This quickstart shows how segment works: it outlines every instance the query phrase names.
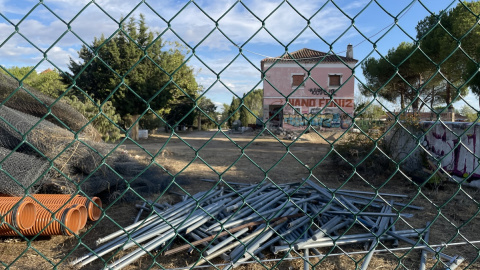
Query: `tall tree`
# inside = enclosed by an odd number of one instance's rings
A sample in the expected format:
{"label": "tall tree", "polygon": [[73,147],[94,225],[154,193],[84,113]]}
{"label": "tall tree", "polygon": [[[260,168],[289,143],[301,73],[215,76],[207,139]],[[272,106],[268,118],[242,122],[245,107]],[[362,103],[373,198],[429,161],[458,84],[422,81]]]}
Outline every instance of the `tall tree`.
{"label": "tall tree", "polygon": [[229,126],[232,126],[232,124],[235,120],[240,119],[242,123],[242,125],[246,126],[249,124],[255,124],[258,117],[260,117],[263,112],[263,89],[256,89],[247,93],[242,97],[243,105],[238,111],[234,113],[235,110],[241,105],[241,101],[239,98],[233,97],[232,102],[229,108],[228,113],[233,116],[229,118],[228,123]]}
{"label": "tall tree", "polygon": [[[129,118],[132,125],[130,136],[134,139],[138,139],[138,125],[135,124],[141,115],[151,110],[158,110],[170,106],[177,106],[193,108],[194,103],[189,101],[194,100],[198,90],[198,86],[195,80],[193,69],[186,64],[185,55],[181,47],[171,43],[169,50],[164,50],[164,44],[160,38],[155,38],[155,34],[148,29],[144,16],[140,14],[140,18],[137,22],[132,16],[127,23],[122,24],[122,31],[110,39],[106,39],[103,35],[99,38],[95,38],[92,45],[88,47],[84,45],[79,52],[79,57],[82,62],[78,63],[71,58],[69,68],[72,74],[64,79],[67,83],[75,83],[77,89],[102,101],[108,99],[112,102],[117,111],[124,119]],[[186,100],[181,104],[177,103],[181,99]],[[186,108],[186,114],[192,111]]]}
{"label": "tall tree", "polygon": [[200,131],[202,128],[202,126],[206,126],[209,128],[214,127],[215,125],[210,118],[216,121],[217,121],[216,117],[217,113],[216,112],[217,106],[210,99],[205,97],[201,97],[197,102],[199,110],[197,110],[197,114],[198,128]]}
{"label": "tall tree", "polygon": [[470,58],[478,60],[479,53],[478,49],[480,36],[480,29],[478,26],[478,15],[480,12],[480,2],[475,1],[471,2],[461,2],[451,9],[446,11],[441,11],[438,15],[434,13],[419,22],[416,28],[419,41],[420,49],[428,59],[422,66],[425,70],[431,70],[432,76],[441,76],[445,89],[444,100],[448,107],[449,112],[453,112],[453,98],[458,94],[466,94],[468,90],[465,84],[468,80],[468,65],[471,61]]}
{"label": "tall tree", "polygon": [[[468,83],[472,92],[476,95],[479,100],[479,106],[480,104],[480,58],[476,58],[473,62],[468,62],[467,67],[467,71],[464,76],[464,79],[469,82]],[[478,49],[478,54],[476,55],[480,55],[480,46]]]}
{"label": "tall tree", "polygon": [[362,95],[370,96],[376,93],[390,102],[394,102],[398,99],[400,99],[401,108],[404,109],[407,102],[411,104],[413,111],[418,111],[424,103],[420,100],[424,100],[429,96],[425,92],[420,90],[422,76],[414,66],[414,58],[418,56],[413,43],[402,42],[399,46],[388,51],[387,56],[377,59],[372,57],[367,59],[362,64],[363,73],[367,82],[366,87],[361,87]]}
{"label": "tall tree", "polygon": [[229,117],[227,121],[229,127],[232,127],[234,122],[240,118],[240,110],[236,110],[240,107],[240,99],[235,97],[232,97],[232,101],[229,107],[228,113],[228,117]]}
{"label": "tall tree", "polygon": [[[225,103],[223,103],[222,106],[221,111],[222,109],[221,114],[221,122],[225,121],[229,117],[230,105]],[[228,120],[227,122],[223,124],[226,126],[228,125]]]}

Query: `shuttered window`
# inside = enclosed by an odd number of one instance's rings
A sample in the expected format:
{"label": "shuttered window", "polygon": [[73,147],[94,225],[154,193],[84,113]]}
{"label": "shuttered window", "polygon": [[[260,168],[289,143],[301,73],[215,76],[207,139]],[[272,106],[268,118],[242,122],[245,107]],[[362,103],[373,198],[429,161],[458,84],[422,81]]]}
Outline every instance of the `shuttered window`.
{"label": "shuttered window", "polygon": [[295,87],[303,85],[304,77],[304,75],[292,75],[292,87]]}
{"label": "shuttered window", "polygon": [[329,75],[329,86],[340,86],[341,82],[341,75]]}

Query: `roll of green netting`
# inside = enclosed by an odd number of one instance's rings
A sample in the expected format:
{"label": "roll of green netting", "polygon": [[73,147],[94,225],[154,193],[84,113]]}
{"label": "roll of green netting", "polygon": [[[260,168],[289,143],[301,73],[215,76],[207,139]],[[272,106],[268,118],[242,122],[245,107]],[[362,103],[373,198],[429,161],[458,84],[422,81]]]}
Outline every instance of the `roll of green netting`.
{"label": "roll of green netting", "polygon": [[[34,155],[29,155],[17,152],[13,152],[7,148],[0,147],[0,164],[2,169],[0,172],[0,193],[3,194],[13,196],[21,196],[27,193],[34,193],[38,187],[42,184],[48,175],[49,163],[46,159],[40,158]],[[2,132],[0,131],[0,137]]]}

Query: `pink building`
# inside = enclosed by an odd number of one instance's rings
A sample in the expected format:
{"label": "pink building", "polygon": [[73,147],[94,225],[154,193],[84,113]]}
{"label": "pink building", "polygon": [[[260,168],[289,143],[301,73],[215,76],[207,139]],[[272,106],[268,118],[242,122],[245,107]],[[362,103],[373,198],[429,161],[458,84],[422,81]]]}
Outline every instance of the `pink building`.
{"label": "pink building", "polygon": [[275,126],[279,126],[289,129],[301,128],[306,125],[309,118],[311,126],[319,126],[331,128],[346,128],[350,126],[354,108],[354,89],[355,81],[352,72],[357,62],[353,57],[353,50],[352,45],[348,45],[345,57],[304,48],[284,56],[276,58],[266,58],[261,61],[261,68],[265,75],[263,84],[264,94],[263,104],[264,112],[264,120],[271,119],[270,123]]}

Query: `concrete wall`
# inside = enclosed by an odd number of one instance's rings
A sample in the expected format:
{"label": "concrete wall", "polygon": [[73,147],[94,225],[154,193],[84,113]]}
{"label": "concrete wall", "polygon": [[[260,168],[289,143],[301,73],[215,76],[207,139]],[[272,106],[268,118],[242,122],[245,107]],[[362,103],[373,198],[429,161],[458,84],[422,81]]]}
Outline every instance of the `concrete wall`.
{"label": "concrete wall", "polygon": [[[472,125],[471,123],[457,122],[447,122],[443,123],[427,122],[422,122],[423,128],[426,129],[431,128],[431,130],[425,135],[423,143],[424,147],[433,155],[436,157],[443,157],[442,163],[442,167],[448,171],[456,175],[462,176],[466,173],[470,174],[473,172],[475,177],[480,177],[480,168],[477,168],[479,164],[479,159],[476,157],[480,156],[480,124]],[[460,141],[462,144],[457,145]]]}

